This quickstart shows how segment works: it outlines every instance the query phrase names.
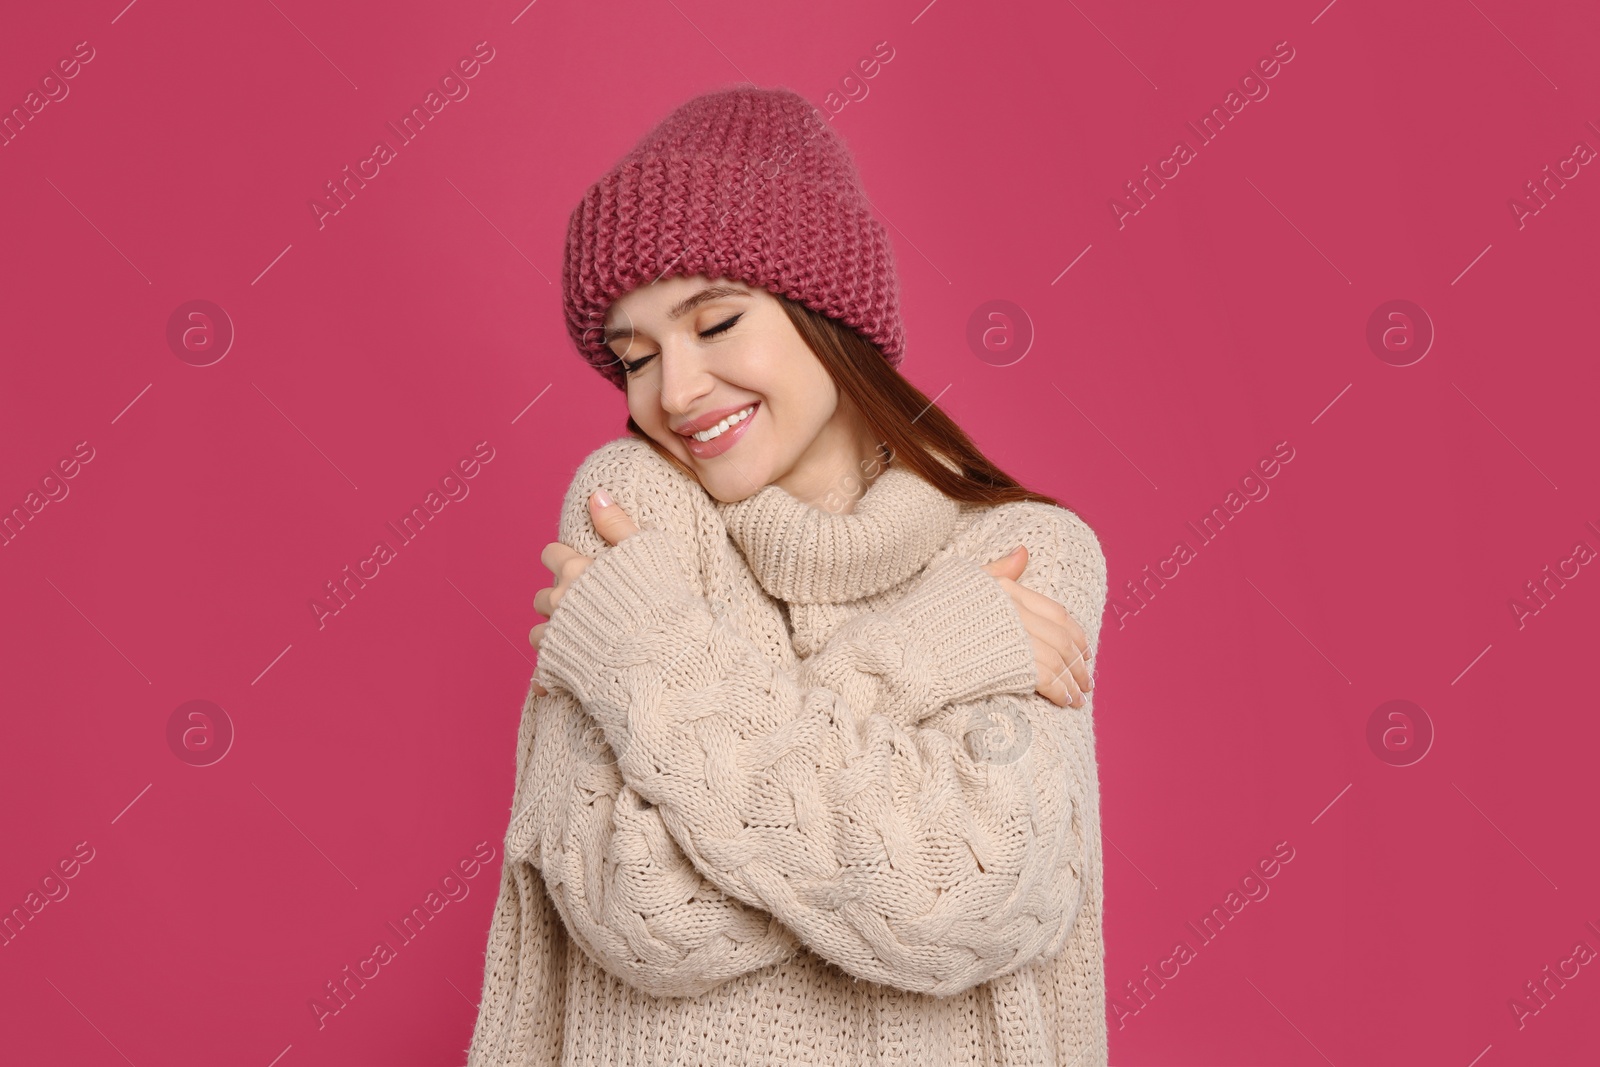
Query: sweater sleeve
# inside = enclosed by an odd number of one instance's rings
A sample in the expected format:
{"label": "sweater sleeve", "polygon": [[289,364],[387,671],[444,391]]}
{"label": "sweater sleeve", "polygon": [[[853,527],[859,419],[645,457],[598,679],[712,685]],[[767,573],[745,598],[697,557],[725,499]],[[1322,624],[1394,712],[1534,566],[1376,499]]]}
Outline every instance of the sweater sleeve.
{"label": "sweater sleeve", "polygon": [[[1066,720],[1090,709],[1061,709],[1035,693],[1031,644],[1008,593],[976,563],[951,552],[937,559],[908,597],[885,610],[855,617],[792,673],[780,668],[687,584],[676,533],[645,528],[602,554],[571,587],[548,627],[539,662],[545,685],[565,688],[604,731],[622,778],[660,817],[693,866],[731,897],[771,913],[808,947],[854,976],[916,992],[949,996],[1061,951],[1076,919],[1084,892],[1083,763]],[[1041,592],[1066,601],[1065,581],[1035,582]],[[1035,561],[1061,545],[1029,544]]]}
{"label": "sweater sleeve", "polygon": [[[558,1010],[565,981],[566,949],[559,917],[537,874],[524,858],[507,849],[503,853],[500,881],[485,950],[484,980],[466,1062],[467,1067],[506,1067],[559,1062],[564,1023]],[[531,744],[533,694],[530,689],[519,726],[516,765],[519,771],[511,809],[516,812],[524,791],[522,784]]]}
{"label": "sweater sleeve", "polygon": [[794,936],[770,915],[725,894],[692,866],[663,824],[660,809],[646,802],[620,777],[614,755],[591,717],[560,687],[530,700],[536,738],[529,762],[520,774],[523,797],[507,833],[506,856],[524,858],[542,872],[545,888],[573,941],[597,964],[632,987],[657,997],[697,996],[730,979],[787,959],[800,948]]}

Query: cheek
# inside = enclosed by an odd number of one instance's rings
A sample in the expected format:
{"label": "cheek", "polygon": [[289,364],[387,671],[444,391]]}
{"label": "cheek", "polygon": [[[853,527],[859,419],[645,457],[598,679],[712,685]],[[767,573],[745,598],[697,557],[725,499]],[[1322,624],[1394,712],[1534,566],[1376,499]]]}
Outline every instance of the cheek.
{"label": "cheek", "polygon": [[839,395],[836,385],[818,360],[807,351],[809,361],[804,367],[804,373],[796,375],[795,389],[800,406],[806,413],[808,420],[818,426],[827,422],[837,414],[839,406]]}
{"label": "cheek", "polygon": [[798,336],[792,334],[762,346],[759,361],[762,387],[776,396],[782,395],[795,410],[808,409],[827,401],[834,389],[831,379],[819,359]]}
{"label": "cheek", "polygon": [[657,424],[664,420],[659,404],[650,404],[649,387],[637,385],[630,379],[627,386],[627,406],[630,417],[643,428],[650,430],[657,428]]}
{"label": "cheek", "polygon": [[821,384],[807,375],[795,375],[787,378],[783,384],[782,390],[770,398],[771,421],[769,425],[776,439],[784,446],[802,451],[835,417],[837,409],[836,397],[831,386],[831,379]]}

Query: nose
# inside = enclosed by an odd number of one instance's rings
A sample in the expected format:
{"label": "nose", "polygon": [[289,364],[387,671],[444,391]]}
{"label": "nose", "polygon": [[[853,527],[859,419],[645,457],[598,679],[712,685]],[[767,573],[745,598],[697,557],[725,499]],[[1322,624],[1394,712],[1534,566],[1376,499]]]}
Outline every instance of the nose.
{"label": "nose", "polygon": [[660,402],[664,410],[671,416],[682,418],[698,406],[700,400],[711,392],[715,384],[714,378],[709,372],[702,356],[692,345],[675,345],[670,343],[664,345],[657,359],[662,364],[658,381],[661,391]]}

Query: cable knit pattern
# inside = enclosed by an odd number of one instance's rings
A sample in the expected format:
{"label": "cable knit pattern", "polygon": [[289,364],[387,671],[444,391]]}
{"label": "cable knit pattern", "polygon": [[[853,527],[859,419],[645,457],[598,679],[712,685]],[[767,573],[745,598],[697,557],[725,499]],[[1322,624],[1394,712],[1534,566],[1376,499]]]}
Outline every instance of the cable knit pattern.
{"label": "cable knit pattern", "polygon": [[905,342],[894,259],[887,231],[872,213],[847,145],[816,108],[791,90],[744,86],[714,91],[690,100],[669,114],[588,190],[569,218],[563,272],[563,307],[568,329],[582,356],[621,390],[627,380],[613,353],[601,343],[604,315],[619,295],[667,276],[729,277],[783,295],[854,328],[876,344],[893,367],[901,363]]}
{"label": "cable knit pattern", "polygon": [[[887,467],[849,515],[821,512],[773,485],[737,504],[720,504],[636,439],[619,438],[586,458],[565,498],[559,539],[595,559],[551,617],[537,675],[550,692],[525,703],[502,885],[489,938],[484,990],[468,1065],[838,1062],[1103,1065],[1106,1057],[1098,787],[1090,706],[1062,710],[1035,693],[1031,647],[1009,595],[980,566],[1022,541],[1031,555],[1021,584],[1062,601],[1097,645],[1106,592],[1104,559],[1094,533],[1070,511],[1032,503],[987,508],[954,503],[909,470]],[[587,520],[587,494],[603,483],[642,529],[611,548]],[[834,569],[854,575],[852,587],[828,579]]]}

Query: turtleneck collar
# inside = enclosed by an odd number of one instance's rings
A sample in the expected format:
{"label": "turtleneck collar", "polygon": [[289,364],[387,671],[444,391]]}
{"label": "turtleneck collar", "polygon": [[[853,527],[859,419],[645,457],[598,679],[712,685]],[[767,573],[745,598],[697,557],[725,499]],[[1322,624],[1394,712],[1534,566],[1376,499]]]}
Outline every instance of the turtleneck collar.
{"label": "turtleneck collar", "polygon": [[790,603],[845,603],[886,590],[916,573],[951,537],[959,516],[959,504],[912,470],[890,465],[877,475],[850,513],[834,513],[797,499],[775,483],[742,500],[717,504],[731,537],[767,594]]}

